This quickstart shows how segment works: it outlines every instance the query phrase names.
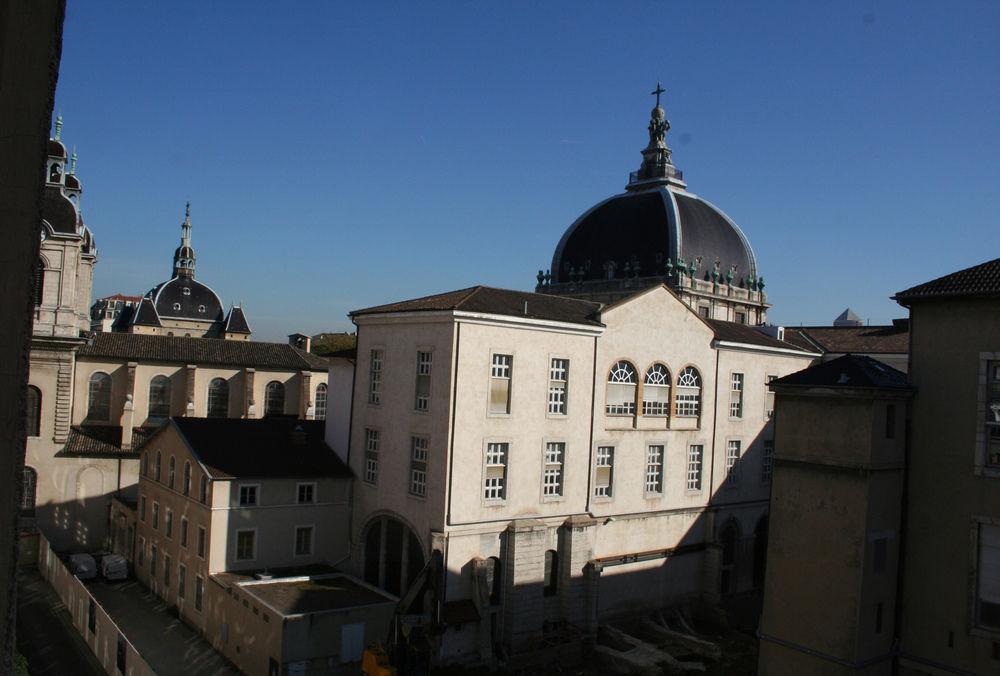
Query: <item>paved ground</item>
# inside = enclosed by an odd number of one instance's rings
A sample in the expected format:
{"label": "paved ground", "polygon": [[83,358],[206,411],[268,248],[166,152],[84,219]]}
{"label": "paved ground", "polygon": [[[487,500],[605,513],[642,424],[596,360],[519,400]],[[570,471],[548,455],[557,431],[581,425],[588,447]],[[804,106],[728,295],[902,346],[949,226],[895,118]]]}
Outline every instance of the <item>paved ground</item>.
{"label": "paved ground", "polygon": [[104,670],[73,625],[68,611],[55,592],[39,575],[35,569],[22,569],[18,571],[17,646],[28,662],[29,673],[35,676],[58,674],[72,674],[82,676],[96,676],[104,674]]}
{"label": "paved ground", "polygon": [[118,625],[142,656],[158,674],[185,676],[225,676],[239,674],[231,665],[192,629],[182,622],[163,602],[134,580],[111,583],[98,579],[86,582],[87,587],[104,609]]}

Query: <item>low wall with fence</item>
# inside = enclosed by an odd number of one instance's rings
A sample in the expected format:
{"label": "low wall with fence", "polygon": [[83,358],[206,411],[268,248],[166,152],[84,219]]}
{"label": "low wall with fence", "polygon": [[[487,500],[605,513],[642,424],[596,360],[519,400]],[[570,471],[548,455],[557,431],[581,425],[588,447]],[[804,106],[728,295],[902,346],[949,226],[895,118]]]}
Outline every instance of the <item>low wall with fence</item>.
{"label": "low wall with fence", "polygon": [[107,673],[116,676],[139,676],[154,675],[155,671],[144,661],[138,652],[81,581],[77,578],[53,549],[43,534],[38,533],[38,568],[40,573],[56,592],[69,611],[73,625],[81,635]]}

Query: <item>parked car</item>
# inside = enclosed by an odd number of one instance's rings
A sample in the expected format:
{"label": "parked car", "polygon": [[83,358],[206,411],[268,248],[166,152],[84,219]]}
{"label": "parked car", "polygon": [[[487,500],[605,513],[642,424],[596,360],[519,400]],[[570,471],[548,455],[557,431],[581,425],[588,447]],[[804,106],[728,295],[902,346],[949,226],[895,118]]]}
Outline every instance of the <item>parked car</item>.
{"label": "parked car", "polygon": [[127,579],[128,573],[128,567],[126,559],[122,555],[116,554],[110,554],[102,557],[101,562],[101,574],[107,580],[111,581]]}
{"label": "parked car", "polygon": [[89,554],[82,553],[80,554],[74,554],[69,557],[70,568],[76,577],[81,580],[92,579],[97,576],[97,567],[94,557]]}

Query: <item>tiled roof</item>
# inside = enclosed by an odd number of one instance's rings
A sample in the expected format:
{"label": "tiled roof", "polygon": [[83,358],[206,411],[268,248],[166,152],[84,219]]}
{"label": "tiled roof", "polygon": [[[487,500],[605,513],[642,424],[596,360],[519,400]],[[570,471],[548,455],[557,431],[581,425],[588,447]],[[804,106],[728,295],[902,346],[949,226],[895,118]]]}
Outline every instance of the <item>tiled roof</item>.
{"label": "tiled roof", "polygon": [[1000,257],[993,260],[955,272],[897,293],[893,298],[906,306],[909,301],[921,299],[962,296],[1000,296]]}
{"label": "tiled roof", "polygon": [[781,340],[767,335],[757,328],[746,324],[715,319],[708,319],[707,321],[714,331],[716,340],[792,350],[816,352],[804,345]]}
{"label": "tiled roof", "polygon": [[157,431],[158,427],[133,427],[132,446],[131,450],[126,451],[121,449],[122,426],[90,425],[72,426],[66,445],[61,454],[85,457],[132,457],[136,455],[136,449]]}
{"label": "tiled roof", "polygon": [[250,334],[252,332],[241,306],[233,306],[230,310],[227,316],[224,329],[225,332]]}
{"label": "tiled roof", "polygon": [[464,311],[600,326],[599,313],[601,303],[550,295],[480,286],[354,311],[351,316],[386,313],[459,310]]}
{"label": "tiled roof", "polygon": [[104,332],[91,334],[88,344],[80,348],[77,356],[81,358],[133,361],[152,361],[185,364],[323,371],[329,368],[327,360],[286,344],[249,341]]}
{"label": "tiled roof", "polygon": [[824,353],[859,353],[878,354],[895,353],[906,354],[909,348],[909,331],[907,323],[900,323],[900,325],[881,326],[803,327],[789,327],[785,329],[786,340],[798,340],[815,345]]}
{"label": "tiled roof", "polygon": [[860,388],[870,388],[904,390],[910,389],[906,374],[870,357],[859,355],[845,355],[827,362],[822,362],[805,369],[772,381],[770,386],[827,387]]}
{"label": "tiled roof", "polygon": [[146,326],[161,327],[160,319],[152,302],[148,297],[143,297],[138,306],[130,323],[138,325]]}
{"label": "tiled roof", "polygon": [[324,440],[324,421],[307,421],[285,416],[275,416],[261,419],[200,418],[172,418],[171,423],[186,441],[193,452],[214,478],[332,477],[351,477],[351,472]]}

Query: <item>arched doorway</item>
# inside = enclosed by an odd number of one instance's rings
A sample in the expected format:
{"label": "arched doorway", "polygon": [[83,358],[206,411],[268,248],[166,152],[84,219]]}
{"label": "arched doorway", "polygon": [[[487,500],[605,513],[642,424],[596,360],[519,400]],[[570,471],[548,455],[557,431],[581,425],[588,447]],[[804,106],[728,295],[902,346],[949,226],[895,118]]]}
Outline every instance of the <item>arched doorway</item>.
{"label": "arched doorway", "polygon": [[405,523],[391,516],[381,516],[373,519],[365,529],[364,542],[364,577],[365,581],[398,596],[406,591],[410,582],[416,578],[425,564],[423,549],[417,536]]}

